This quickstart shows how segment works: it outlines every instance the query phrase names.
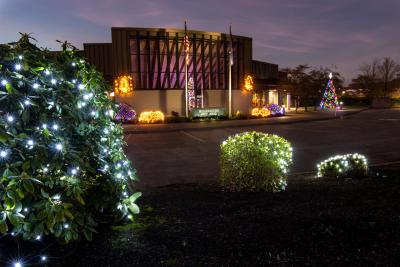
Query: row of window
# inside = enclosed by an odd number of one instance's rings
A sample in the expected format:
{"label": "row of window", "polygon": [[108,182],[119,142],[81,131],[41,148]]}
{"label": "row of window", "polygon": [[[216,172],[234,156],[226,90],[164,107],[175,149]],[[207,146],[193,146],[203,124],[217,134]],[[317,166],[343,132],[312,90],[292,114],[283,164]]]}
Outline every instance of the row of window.
{"label": "row of window", "polygon": [[[184,88],[184,81],[186,57],[183,40],[141,39],[130,39],[131,63],[131,69],[135,82],[137,88],[144,89],[155,89]],[[188,76],[193,78],[195,89],[227,89],[227,78],[229,59],[228,46],[230,45],[223,42],[211,42],[205,39],[200,42],[193,43],[190,49],[188,65]],[[239,43],[235,43],[233,49],[232,86],[234,89],[239,88],[244,75],[243,52],[243,45]]]}

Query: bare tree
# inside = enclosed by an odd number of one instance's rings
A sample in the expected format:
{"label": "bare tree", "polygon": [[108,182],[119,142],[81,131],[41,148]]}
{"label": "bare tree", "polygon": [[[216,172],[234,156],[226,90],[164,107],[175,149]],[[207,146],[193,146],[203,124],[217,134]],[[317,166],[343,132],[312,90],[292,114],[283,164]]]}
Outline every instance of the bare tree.
{"label": "bare tree", "polygon": [[353,79],[353,85],[355,85],[358,87],[363,87],[361,88],[367,90],[369,95],[373,96],[374,95],[379,95],[379,87],[380,79],[378,73],[378,69],[380,64],[380,60],[379,59],[375,59],[370,63],[365,63],[360,66],[359,69],[361,71],[361,75],[360,73],[357,78]]}
{"label": "bare tree", "polygon": [[388,57],[385,57],[382,62],[378,67],[379,75],[381,80],[383,84],[383,92],[386,97],[395,86],[394,81],[396,77],[400,71],[400,65],[395,62],[395,61]]}

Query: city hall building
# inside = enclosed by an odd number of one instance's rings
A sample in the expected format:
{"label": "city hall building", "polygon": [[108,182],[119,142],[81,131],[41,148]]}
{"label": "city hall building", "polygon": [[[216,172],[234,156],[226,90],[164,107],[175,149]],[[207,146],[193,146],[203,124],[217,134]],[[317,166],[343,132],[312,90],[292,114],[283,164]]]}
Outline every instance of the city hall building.
{"label": "city hall building", "polygon": [[[187,31],[190,46],[185,49],[185,31],[177,29],[139,28],[111,28],[112,43],[84,43],[84,56],[101,71],[106,79],[117,87],[122,83],[131,89],[123,91],[115,91],[116,100],[130,105],[138,112],[153,110],[160,110],[167,115],[176,114],[185,115],[185,67],[187,62],[188,86],[192,93],[195,107],[221,107],[228,110],[228,90],[229,79],[228,70],[230,62],[229,49],[233,49],[233,64],[231,72],[232,92],[232,111],[248,114],[254,106],[259,106],[271,103],[290,105],[290,98],[286,92],[276,84],[279,77],[278,65],[253,60],[252,53],[252,38],[233,35],[231,44],[229,34],[211,32]],[[246,77],[251,77],[251,88],[246,82]]]}

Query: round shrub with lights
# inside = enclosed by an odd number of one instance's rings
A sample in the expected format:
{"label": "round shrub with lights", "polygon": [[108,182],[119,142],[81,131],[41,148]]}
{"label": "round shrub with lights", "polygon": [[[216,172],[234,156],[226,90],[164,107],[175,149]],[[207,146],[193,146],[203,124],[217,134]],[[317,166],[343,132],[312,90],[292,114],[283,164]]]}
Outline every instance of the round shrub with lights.
{"label": "round shrub with lights", "polygon": [[164,121],[164,114],[160,111],[145,111],[147,112],[142,112],[139,117],[139,123],[149,124],[156,123],[163,123]]}
{"label": "round shrub with lights", "polygon": [[284,111],[283,107],[282,107],[277,104],[270,104],[268,108],[273,116],[280,116],[284,115]]}
{"label": "round shrub with lights", "polygon": [[276,135],[268,134],[257,132],[245,132],[230,137],[221,144],[220,149],[220,158],[219,162],[220,168],[220,181],[223,188],[228,191],[276,191],[285,190],[287,183],[286,181],[288,169],[292,162],[292,148],[290,143],[283,138]]}
{"label": "round shrub with lights", "polygon": [[65,243],[85,237],[90,240],[99,222],[108,222],[125,217],[131,217],[140,211],[135,201],[141,193],[134,193],[128,184],[137,177],[134,169],[124,153],[123,128],[113,122],[113,115],[117,108],[114,103],[107,98],[108,87],[99,73],[75,53],[75,49],[67,43],[63,43],[63,52],[55,54],[39,48],[30,42],[31,38],[26,34],[15,44],[0,45],[0,232],[21,236],[26,240],[37,240],[50,235]]}
{"label": "round shrub with lights", "polygon": [[360,178],[368,176],[368,165],[367,160],[365,156],[357,153],[353,153],[355,154],[338,155],[327,159],[317,165],[318,171],[317,177],[344,178]]}

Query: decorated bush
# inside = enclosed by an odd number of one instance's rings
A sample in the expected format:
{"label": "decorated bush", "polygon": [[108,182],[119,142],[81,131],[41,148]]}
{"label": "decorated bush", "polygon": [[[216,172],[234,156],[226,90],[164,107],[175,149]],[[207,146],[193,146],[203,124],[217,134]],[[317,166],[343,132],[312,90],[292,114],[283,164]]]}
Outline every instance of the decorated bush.
{"label": "decorated bush", "polygon": [[270,104],[268,108],[273,116],[280,116],[284,115],[284,108],[280,106],[277,104]]}
{"label": "decorated bush", "polygon": [[270,114],[270,110],[266,108],[253,108],[251,114],[252,116],[261,117],[268,117]]}
{"label": "decorated bush", "polygon": [[51,235],[64,242],[80,239],[83,235],[90,240],[98,223],[122,218],[126,216],[130,218],[140,211],[134,200],[141,194],[132,192],[127,183],[135,179],[135,171],[123,151],[123,129],[113,122],[113,114],[117,107],[107,98],[108,87],[99,73],[75,53],[75,49],[67,43],[63,43],[63,51],[58,54],[51,53],[32,44],[28,35],[24,35],[16,44],[0,45],[0,232],[4,234],[10,232],[27,240],[38,239],[46,235]]}
{"label": "decorated bush", "polygon": [[148,124],[155,123],[160,123],[164,122],[164,114],[160,111],[145,111],[147,112],[142,112],[139,117],[139,122],[142,123]]}
{"label": "decorated bush", "polygon": [[245,132],[230,137],[220,145],[220,157],[219,161],[220,169],[220,181],[223,188],[229,191],[275,191],[284,190],[286,186],[286,175],[292,162],[292,148],[289,142],[279,136],[257,132]]}
{"label": "decorated bush", "polygon": [[321,177],[348,178],[357,178],[364,177],[368,175],[368,165],[367,160],[365,156],[357,153],[353,153],[355,154],[338,155],[327,159],[317,165],[318,171],[317,177]]}
{"label": "decorated bush", "polygon": [[136,119],[136,111],[129,105],[125,103],[120,103],[117,111],[114,117],[114,120],[118,122],[127,123],[134,122]]}

